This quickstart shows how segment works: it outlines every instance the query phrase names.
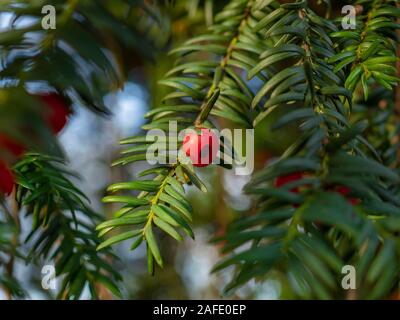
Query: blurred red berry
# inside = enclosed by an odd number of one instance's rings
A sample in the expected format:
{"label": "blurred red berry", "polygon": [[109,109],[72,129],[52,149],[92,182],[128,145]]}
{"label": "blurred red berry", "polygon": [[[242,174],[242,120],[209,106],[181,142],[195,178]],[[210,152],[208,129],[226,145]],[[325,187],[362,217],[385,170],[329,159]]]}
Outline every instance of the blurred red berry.
{"label": "blurred red berry", "polygon": [[338,186],[337,188],[336,186],[336,191],[341,194],[345,196],[346,196],[351,192],[350,188],[349,188],[345,186]]}
{"label": "blurred red berry", "polygon": [[14,186],[14,177],[11,171],[8,167],[7,165],[2,162],[0,162],[0,192],[7,195],[10,195],[13,190]]}
{"label": "blurred red berry", "polygon": [[[339,193],[347,198],[347,196],[351,193],[351,189],[345,186],[337,186],[335,190]],[[348,200],[352,205],[356,205],[360,204],[361,200],[356,198],[348,198]]]}
{"label": "blurred red berry", "polygon": [[37,96],[49,107],[49,111],[47,114],[46,121],[52,130],[55,134],[59,133],[64,127],[66,125],[70,112],[69,108],[65,103],[61,96],[55,93],[51,93],[49,94],[44,94]]}
{"label": "blurred red berry", "polygon": [[183,149],[188,157],[190,157],[194,166],[199,167],[203,167],[207,166],[211,164],[215,158],[218,152],[219,148],[219,140],[218,136],[213,133],[210,129],[205,128],[201,128],[200,133],[192,132],[188,133],[184,138],[183,143]]}
{"label": "blurred red berry", "polygon": [[15,141],[11,138],[4,134],[0,133],[0,148],[4,148],[14,156],[18,158],[22,156],[25,152],[26,151],[24,147],[22,145]]}
{"label": "blurred red berry", "polygon": [[[275,179],[274,184],[275,187],[278,188],[292,182],[299,180],[303,178],[303,173],[299,172],[295,172],[290,174],[278,177]],[[299,193],[299,189],[300,188],[296,187],[289,190],[294,193]]]}

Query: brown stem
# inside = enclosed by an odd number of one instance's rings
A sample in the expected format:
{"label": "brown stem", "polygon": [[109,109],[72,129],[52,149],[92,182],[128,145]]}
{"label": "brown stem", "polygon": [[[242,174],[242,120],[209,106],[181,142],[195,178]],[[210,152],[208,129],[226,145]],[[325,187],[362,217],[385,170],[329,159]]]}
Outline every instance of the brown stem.
{"label": "brown stem", "polygon": [[[253,4],[253,0],[250,0],[247,5],[245,10],[243,18],[240,23],[236,33],[231,40],[227,48],[226,54],[223,57],[220,62],[221,74],[220,81],[224,77],[225,69],[231,57],[234,50],[240,34],[248,22],[249,17],[251,12],[251,8]],[[215,90],[219,89],[219,83],[214,83],[209,89],[207,93],[206,98],[201,107],[202,110],[206,105],[208,100],[214,94]],[[196,119],[194,123],[196,127],[200,127],[203,121],[204,120],[200,118],[201,112]]]}

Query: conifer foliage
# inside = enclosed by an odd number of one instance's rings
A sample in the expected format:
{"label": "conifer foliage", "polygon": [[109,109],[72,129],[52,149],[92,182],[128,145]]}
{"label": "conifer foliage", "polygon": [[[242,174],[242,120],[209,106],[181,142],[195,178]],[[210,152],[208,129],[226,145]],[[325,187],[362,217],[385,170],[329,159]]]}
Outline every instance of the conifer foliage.
{"label": "conifer foliage", "polygon": [[[259,128],[265,120],[274,117],[273,130],[296,126],[298,135],[280,156],[270,160],[253,174],[243,191],[252,198],[252,208],[229,224],[225,234],[211,240],[222,244],[221,261],[214,267],[213,272],[233,271],[233,277],[224,292],[229,295],[252,279],[261,280],[276,274],[288,284],[296,297],[321,299],[346,298],[349,292],[342,288],[343,266],[350,265],[356,269],[356,290],[351,293],[361,299],[385,298],[398,291],[400,283],[400,232],[399,120],[400,103],[394,94],[398,87],[397,51],[400,11],[395,0],[357,0],[346,2],[356,8],[356,24],[354,29],[343,29],[341,16],[334,17],[329,1],[324,1],[327,6],[315,1],[229,0],[224,7],[207,21],[210,25],[203,34],[196,35],[170,51],[175,64],[158,83],[159,90],[168,93],[146,115],[147,122],[141,134],[123,139],[121,156],[112,166],[123,166],[147,160],[146,153],[152,142],[145,135],[153,129],[170,130],[172,121],[177,123],[177,129],[219,129],[224,124],[243,129]],[[112,218],[102,222],[100,216],[89,209],[83,193],[71,184],[54,143],[37,152],[29,152],[13,167],[17,183],[15,194],[16,203],[34,221],[27,242],[31,247],[28,259],[55,259],[57,274],[64,276],[59,298],[79,298],[85,285],[96,298],[96,284],[101,284],[117,295],[121,294],[117,283],[121,278],[109,262],[116,259],[109,246],[128,240],[132,251],[142,245],[146,247],[148,272],[153,275],[164,263],[159,237],[162,233],[182,242],[185,235],[195,239],[193,229],[193,208],[187,196],[188,187],[195,186],[199,191],[207,192],[206,184],[199,178],[202,167],[184,163],[170,153],[165,164],[150,166],[138,174],[134,181],[116,182],[109,186],[102,202],[119,206]],[[10,82],[45,81],[51,91],[56,91],[68,101],[80,100],[93,111],[106,112],[101,100],[106,93],[123,82],[125,76],[116,72],[117,54],[107,45],[111,39],[98,36],[106,30],[122,49],[130,47],[150,52],[153,44],[141,41],[147,26],[159,24],[158,10],[149,5],[150,1],[56,1],[62,23],[55,32],[43,31],[41,46],[37,47],[24,36],[27,32],[38,31],[37,26],[0,32],[0,47],[4,61],[0,76]],[[18,225],[11,213],[6,220],[0,220],[0,251],[18,255]],[[46,1],[2,1],[0,9],[29,16]],[[7,287],[12,296],[23,295],[23,290],[10,273],[0,274],[0,285]],[[22,85],[0,88],[4,95],[21,91],[27,102],[32,98]],[[19,141],[22,137],[0,122],[0,129]],[[90,74],[80,74],[78,66],[83,61],[92,67]],[[137,8],[129,19],[118,8]],[[38,141],[52,135],[47,130],[38,132]],[[178,152],[184,142],[181,138],[173,147]],[[147,18],[135,23],[135,18],[145,13]],[[62,68],[59,73],[52,72],[54,64]],[[10,54],[16,48],[21,51],[19,55]],[[228,142],[221,139],[221,147]]]}
{"label": "conifer foliage", "polygon": [[[398,191],[399,177],[397,172],[383,163],[384,152],[369,142],[367,132],[373,129],[373,125],[360,115],[353,102],[368,101],[369,93],[384,87],[384,92],[392,91],[397,82],[395,65],[396,33],[399,11],[393,1],[359,1],[363,12],[357,17],[357,30],[341,30],[340,21],[329,20],[315,13],[306,0],[282,4],[275,1],[250,1],[232,0],[216,18],[208,33],[195,37],[171,52],[179,56],[175,66],[159,84],[174,88],[163,100],[163,104],[149,112],[150,121],[144,129],[167,128],[167,120],[177,120],[180,128],[203,124],[213,126],[209,116],[224,117],[243,127],[255,127],[276,109],[288,105],[287,112],[274,123],[275,130],[296,122],[301,132],[297,140],[277,159],[255,174],[244,190],[254,196],[256,213],[246,215],[232,223],[223,239],[225,245],[223,251],[230,254],[215,267],[215,271],[234,265],[236,269],[235,277],[225,290],[229,292],[253,278],[261,278],[273,271],[284,273],[299,297],[325,299],[345,296],[340,284],[342,267],[348,264],[356,266],[359,298],[380,298],[393,291],[398,283],[399,242],[396,237],[399,208]],[[137,196],[108,196],[104,201],[121,202],[125,205],[116,215],[116,219],[100,225],[100,229],[115,226],[138,225],[134,230],[107,240],[104,245],[134,237],[133,249],[143,240],[147,242],[150,271],[154,272],[153,259],[162,267],[162,259],[154,235],[154,229],[158,228],[180,241],[176,228],[188,232],[187,224],[191,219],[189,203],[185,199],[183,185],[188,182],[203,188],[193,170],[177,162],[171,166],[149,169],[144,174],[155,173],[155,180],[142,180],[114,185],[109,190],[136,189],[143,191]],[[145,159],[144,137],[123,139],[122,144],[136,144],[123,152],[125,156],[114,164],[124,164]],[[276,178],[301,172],[300,178],[280,186],[273,185]],[[211,59],[196,60],[196,55],[205,51]],[[248,85],[253,78],[258,78],[259,87]],[[359,93],[359,83],[363,93],[363,100]]]}
{"label": "conifer foliage", "polygon": [[[151,56],[164,33],[160,30],[161,16],[158,8],[135,0],[108,1],[44,0],[27,1],[23,0],[5,0],[0,3],[2,28],[0,32],[0,117],[0,132],[1,198],[2,208],[0,216],[0,284],[9,298],[27,295],[15,275],[14,267],[16,260],[41,266],[45,263],[54,262],[56,275],[61,282],[57,290],[57,298],[79,299],[87,288],[92,298],[98,298],[104,287],[116,296],[120,296],[119,281],[121,277],[109,263],[117,259],[108,249],[100,253],[95,250],[100,243],[94,227],[101,221],[101,216],[90,209],[87,198],[71,181],[71,175],[64,165],[64,156],[57,142],[56,136],[67,124],[74,102],[102,115],[111,113],[103,103],[105,95],[121,87],[127,76],[125,72],[130,68],[119,52],[134,51],[137,56]],[[55,9],[55,28],[45,29],[42,24],[43,9],[49,6]],[[23,215],[32,220],[31,230],[26,240],[22,235],[21,219]],[[12,202],[9,206],[6,197],[10,193]],[[153,38],[150,33],[157,33]]]}

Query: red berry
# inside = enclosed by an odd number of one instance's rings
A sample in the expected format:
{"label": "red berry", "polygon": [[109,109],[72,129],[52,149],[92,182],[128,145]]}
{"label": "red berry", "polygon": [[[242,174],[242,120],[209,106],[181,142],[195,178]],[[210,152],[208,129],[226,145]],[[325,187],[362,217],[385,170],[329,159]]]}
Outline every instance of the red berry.
{"label": "red berry", "polygon": [[357,198],[351,198],[349,199],[350,203],[354,206],[355,205],[357,205],[361,203],[361,200]]}
{"label": "red berry", "polygon": [[25,152],[26,151],[24,147],[25,146],[23,146],[17,142],[16,142],[11,138],[4,134],[0,133],[0,148],[4,148],[14,156],[18,158],[22,156]]}
{"label": "red berry", "polygon": [[2,162],[0,162],[0,192],[7,195],[10,195],[13,190],[14,186],[14,177],[12,173],[8,167]]}
{"label": "red berry", "polygon": [[[299,172],[295,172],[290,174],[278,177],[275,179],[274,184],[275,187],[278,188],[292,182],[299,180],[303,178],[303,173]],[[299,189],[300,188],[296,187],[289,190],[294,193],[299,193]]]}
{"label": "red berry", "polygon": [[338,186],[337,188],[336,186],[336,191],[341,194],[341,195],[346,196],[351,192],[350,188],[349,188],[345,186]]}
{"label": "red berry", "polygon": [[47,114],[46,121],[52,130],[55,134],[59,133],[64,127],[66,125],[70,112],[69,108],[65,103],[61,96],[55,93],[51,93],[47,94],[43,94],[38,96],[50,109]]}
{"label": "red berry", "polygon": [[[337,186],[336,189],[336,191],[347,198],[348,194],[351,193],[351,189],[345,186]],[[353,205],[358,205],[361,201],[360,199],[356,198],[348,198],[348,201]]]}
{"label": "red berry", "polygon": [[200,134],[194,131],[189,133],[184,137],[183,144],[183,149],[188,157],[192,160],[193,165],[197,167],[203,167],[207,166],[212,163],[216,156],[218,152],[219,148],[219,139],[210,129],[204,128],[200,128]]}

